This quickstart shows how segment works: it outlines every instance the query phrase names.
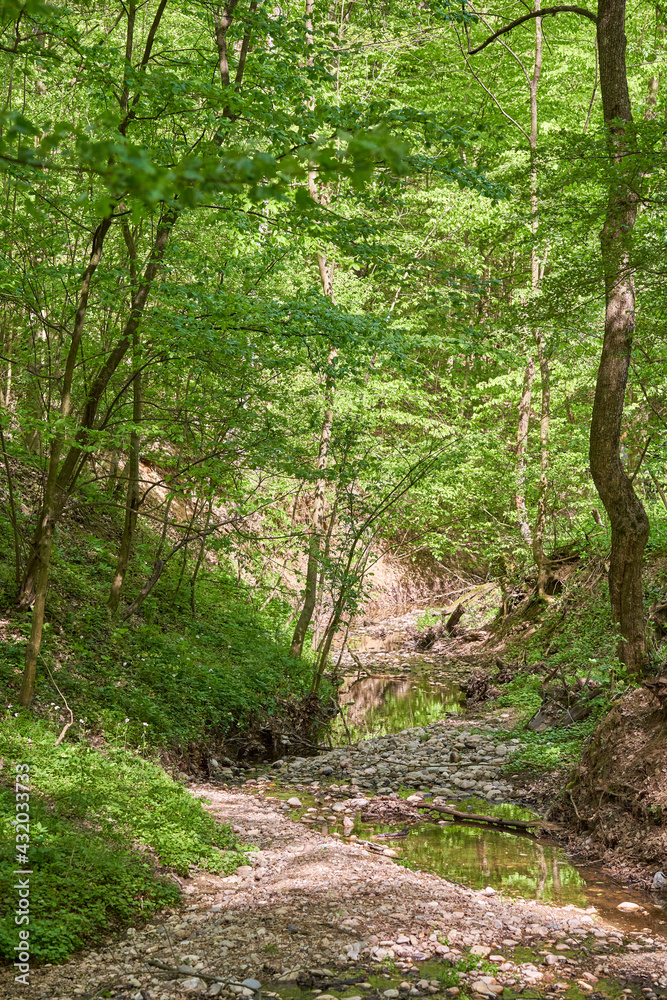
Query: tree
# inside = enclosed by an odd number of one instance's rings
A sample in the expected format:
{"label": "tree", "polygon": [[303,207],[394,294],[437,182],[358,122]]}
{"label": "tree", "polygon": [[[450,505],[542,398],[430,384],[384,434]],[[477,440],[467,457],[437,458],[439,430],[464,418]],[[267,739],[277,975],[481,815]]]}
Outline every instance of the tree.
{"label": "tree", "polygon": [[598,370],[590,433],[590,463],[592,476],[610,520],[611,528],[611,547],[609,584],[612,613],[621,633],[619,656],[633,674],[642,673],[646,659],[642,580],[642,559],[649,532],[647,515],[621,460],[620,450],[622,419],[635,323],[635,285],[631,260],[630,243],[637,213],[636,171],[630,166],[632,113],[626,70],[625,0],[600,0],[597,16],[586,9],[563,6],[534,11],[506,25],[473,51],[478,52],[492,41],[534,17],[568,12],[581,14],[595,23],[599,59],[600,85],[611,166],[605,222],[600,238],[605,294],[605,317],[602,353]]}

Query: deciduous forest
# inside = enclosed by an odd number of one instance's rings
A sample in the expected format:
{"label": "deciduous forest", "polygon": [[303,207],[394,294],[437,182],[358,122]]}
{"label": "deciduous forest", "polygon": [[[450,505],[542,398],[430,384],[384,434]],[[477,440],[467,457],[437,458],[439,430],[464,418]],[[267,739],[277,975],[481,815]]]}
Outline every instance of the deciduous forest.
{"label": "deciduous forest", "polygon": [[[0,2],[0,676],[0,819],[3,824],[0,996],[175,998],[191,994],[328,1000],[420,996],[555,996],[666,995],[667,777],[667,375],[666,10],[658,3],[599,0],[596,6],[385,0],[93,0]],[[492,920],[479,932],[478,909]]]}

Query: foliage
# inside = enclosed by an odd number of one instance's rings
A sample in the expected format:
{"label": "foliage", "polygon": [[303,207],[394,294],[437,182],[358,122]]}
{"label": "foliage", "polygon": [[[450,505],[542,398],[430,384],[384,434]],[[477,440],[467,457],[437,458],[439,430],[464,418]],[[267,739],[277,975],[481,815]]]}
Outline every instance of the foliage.
{"label": "foliage", "polygon": [[513,731],[513,736],[520,737],[522,746],[507,761],[506,768],[512,772],[523,770],[542,772],[559,768],[569,768],[579,759],[585,742],[593,732],[604,712],[596,711],[582,722],[563,728],[551,728],[542,733],[538,733],[522,728]]}
{"label": "foliage", "polygon": [[[156,761],[145,759],[118,739],[95,749],[84,740],[55,747],[55,733],[49,724],[6,712],[0,727],[0,751],[7,762],[30,763],[32,780],[30,836],[31,886],[31,940],[36,960],[61,961],[86,941],[103,935],[108,929],[146,916],[180,896],[174,883],[156,874],[156,864],[186,875],[193,868],[230,873],[243,859],[241,846],[227,826],[219,825],[185,789],[169,777]],[[11,898],[14,862],[11,817],[15,814],[13,790],[3,788],[0,799],[4,829],[1,874],[4,898]],[[0,948],[5,958],[12,956],[15,939],[13,913],[7,914],[0,926]]]}
{"label": "foliage", "polygon": [[[107,584],[100,570],[114,558],[106,537],[73,527],[62,536],[54,559],[56,569],[51,593],[52,621],[47,628],[43,649],[45,666],[39,668],[43,694],[40,710],[56,723],[67,719],[62,699],[66,698],[76,715],[75,733],[95,732],[115,741],[121,732],[128,745],[186,749],[204,742],[221,741],[268,714],[276,714],[283,699],[301,696],[309,689],[313,672],[307,661],[295,661],[287,652],[283,627],[285,611],[277,600],[260,615],[252,604],[250,590],[234,581],[224,569],[207,573],[199,589],[199,617],[192,618],[185,592],[178,589],[179,567],[167,569],[162,591],[144,604],[144,616],[134,625],[110,622],[106,608]],[[8,701],[15,703],[25,642],[19,617],[14,617],[14,638],[6,642],[0,670]],[[149,558],[153,540],[148,532],[137,548],[138,573],[144,558]]]}

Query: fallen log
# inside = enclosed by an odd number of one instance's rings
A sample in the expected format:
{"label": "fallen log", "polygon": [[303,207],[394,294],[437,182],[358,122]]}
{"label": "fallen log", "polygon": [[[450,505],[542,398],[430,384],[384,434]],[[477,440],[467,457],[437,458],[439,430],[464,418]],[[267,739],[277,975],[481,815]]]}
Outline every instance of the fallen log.
{"label": "fallen log", "polygon": [[452,817],[456,820],[489,825],[513,831],[534,832],[535,828],[550,830],[562,829],[562,825],[541,819],[531,820],[507,819],[503,817],[483,815],[460,811],[450,806],[424,803],[417,805],[417,809],[426,809],[435,811]]}

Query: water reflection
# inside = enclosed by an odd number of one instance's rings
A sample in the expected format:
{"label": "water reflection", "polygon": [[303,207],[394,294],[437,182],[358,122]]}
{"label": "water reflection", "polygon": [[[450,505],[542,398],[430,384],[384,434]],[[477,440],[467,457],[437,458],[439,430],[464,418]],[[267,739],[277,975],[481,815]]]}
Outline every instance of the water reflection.
{"label": "water reflection", "polygon": [[[584,907],[588,905],[585,881],[557,846],[514,834],[487,828],[449,824],[444,827],[423,823],[412,827],[406,840],[390,843],[400,852],[400,862],[408,867],[429,871],[477,889],[489,886],[507,895],[541,900],[562,905],[569,904]],[[363,839],[378,833],[389,832],[391,828],[378,825],[370,827],[360,823],[354,832]]]}
{"label": "water reflection", "polygon": [[424,726],[453,712],[457,713],[462,710],[462,697],[457,684],[434,683],[422,674],[412,675],[375,675],[359,679],[348,678],[339,692],[339,698],[350,733],[355,739],[370,735],[379,735],[397,732],[407,728]]}

